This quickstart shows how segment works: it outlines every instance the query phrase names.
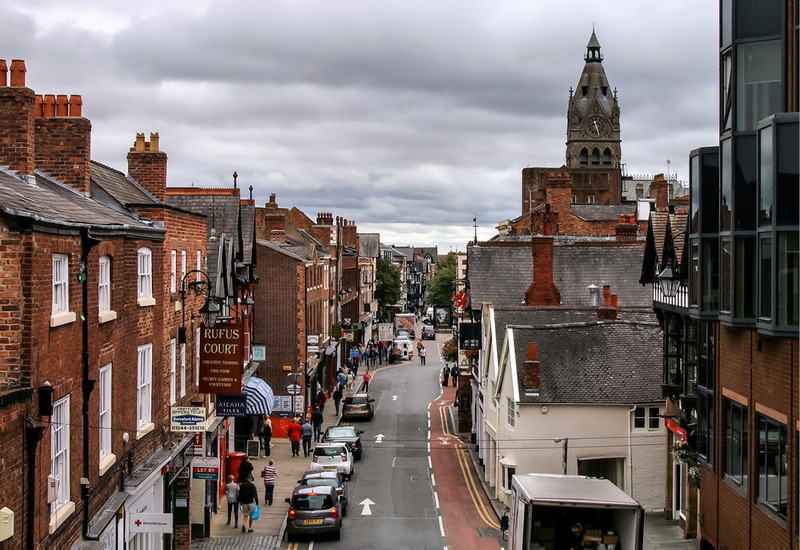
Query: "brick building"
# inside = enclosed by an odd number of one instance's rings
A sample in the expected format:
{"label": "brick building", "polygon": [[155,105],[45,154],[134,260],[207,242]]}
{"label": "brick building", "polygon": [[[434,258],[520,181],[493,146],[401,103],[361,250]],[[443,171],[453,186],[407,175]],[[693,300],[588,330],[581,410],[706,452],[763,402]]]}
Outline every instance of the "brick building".
{"label": "brick building", "polygon": [[797,0],[754,3],[735,0],[721,4],[720,67],[722,81],[718,106],[720,114],[719,146],[698,148],[690,153],[690,204],[687,217],[655,212],[641,282],[653,284],[653,306],[665,325],[664,390],[676,421],[673,438],[691,451],[673,466],[679,500],[670,507],[688,536],[698,536],[702,548],[798,548],[798,272],[798,187],[798,33],[800,29]]}
{"label": "brick building", "polygon": [[[25,84],[25,62],[14,60],[8,83],[4,61],[0,61],[0,129],[6,137],[0,146],[0,208],[3,314],[0,318],[0,414],[4,444],[21,452],[7,453],[1,468],[5,481],[0,500],[15,513],[15,535],[0,543],[0,548],[78,548],[120,540],[129,545],[173,544],[171,538],[133,532],[130,517],[140,510],[174,513],[175,548],[190,548],[189,509],[173,509],[172,490],[189,491],[188,483],[170,484],[172,474],[187,461],[184,453],[192,437],[169,431],[170,405],[189,405],[201,399],[196,390],[192,354],[176,342],[181,319],[173,286],[173,249],[178,257],[205,257],[205,218],[165,206],[163,201],[166,178],[166,155],[158,150],[157,140],[138,139],[128,163],[132,178],[90,160],[90,122],[82,116],[80,96],[37,96]],[[202,299],[189,298],[185,305],[192,313],[199,309]]]}

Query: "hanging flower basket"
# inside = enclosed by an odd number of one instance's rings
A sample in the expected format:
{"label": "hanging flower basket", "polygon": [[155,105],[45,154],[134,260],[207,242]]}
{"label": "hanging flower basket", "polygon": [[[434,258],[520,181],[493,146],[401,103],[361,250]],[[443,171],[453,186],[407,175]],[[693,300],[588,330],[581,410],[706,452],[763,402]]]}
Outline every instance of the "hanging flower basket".
{"label": "hanging flower basket", "polygon": [[700,482],[700,470],[697,458],[697,451],[689,446],[686,442],[681,441],[673,445],[671,452],[673,460],[677,463],[686,465],[688,475],[692,482],[698,487]]}

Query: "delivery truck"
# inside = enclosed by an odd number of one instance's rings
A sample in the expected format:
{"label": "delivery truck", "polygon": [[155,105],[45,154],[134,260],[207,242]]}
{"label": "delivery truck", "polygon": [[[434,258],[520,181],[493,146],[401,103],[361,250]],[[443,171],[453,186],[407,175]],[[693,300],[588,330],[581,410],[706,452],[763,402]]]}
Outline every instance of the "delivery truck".
{"label": "delivery truck", "polygon": [[509,517],[502,522],[509,526],[509,550],[554,550],[578,548],[580,543],[585,550],[643,550],[644,510],[639,504],[609,480],[573,475],[545,474],[513,475]]}
{"label": "delivery truck", "polygon": [[416,316],[410,313],[404,314],[396,314],[394,319],[395,323],[395,334],[401,330],[406,330],[409,334],[410,339],[415,339]]}

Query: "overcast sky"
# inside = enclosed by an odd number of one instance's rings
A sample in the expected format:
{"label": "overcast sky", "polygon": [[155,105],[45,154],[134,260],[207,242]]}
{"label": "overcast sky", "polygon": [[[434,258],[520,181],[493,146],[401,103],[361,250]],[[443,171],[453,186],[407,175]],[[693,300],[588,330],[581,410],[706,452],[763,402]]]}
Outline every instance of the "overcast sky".
{"label": "overcast sky", "polygon": [[619,91],[623,160],[630,174],[665,172],[670,158],[670,171],[687,180],[689,150],[717,143],[717,2],[692,0],[646,1],[522,0],[518,1],[192,0],[89,1],[29,0],[0,3],[0,58],[26,60],[28,85],[39,94],[80,94],[92,126],[92,159],[126,172],[126,155],[138,132],[157,132],[169,158],[168,186],[230,187],[234,170],[245,190],[252,184],[257,205],[263,205],[274,192],[280,206],[300,208],[313,218],[322,211],[354,220],[361,232],[378,232],[386,244],[439,245],[441,252],[464,248],[473,235],[472,220],[477,215],[479,239],[491,237],[498,222],[520,214],[521,170],[527,166],[560,166],[565,163],[566,112],[570,86],[575,87],[583,68],[585,48],[595,24],[609,83]]}

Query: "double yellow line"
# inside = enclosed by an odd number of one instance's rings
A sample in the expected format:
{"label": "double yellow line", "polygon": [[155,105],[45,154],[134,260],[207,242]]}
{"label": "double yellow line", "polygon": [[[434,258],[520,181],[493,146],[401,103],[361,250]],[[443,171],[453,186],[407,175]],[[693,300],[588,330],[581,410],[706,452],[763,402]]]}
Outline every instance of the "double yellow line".
{"label": "double yellow line", "polygon": [[[493,514],[488,511],[481,498],[478,488],[468,461],[467,452],[464,444],[456,438],[455,450],[464,479],[471,499],[478,514],[487,526],[500,531],[500,525],[494,518]],[[447,421],[446,406],[439,406],[439,412],[443,435],[448,437],[453,435],[449,430],[449,425]]]}

